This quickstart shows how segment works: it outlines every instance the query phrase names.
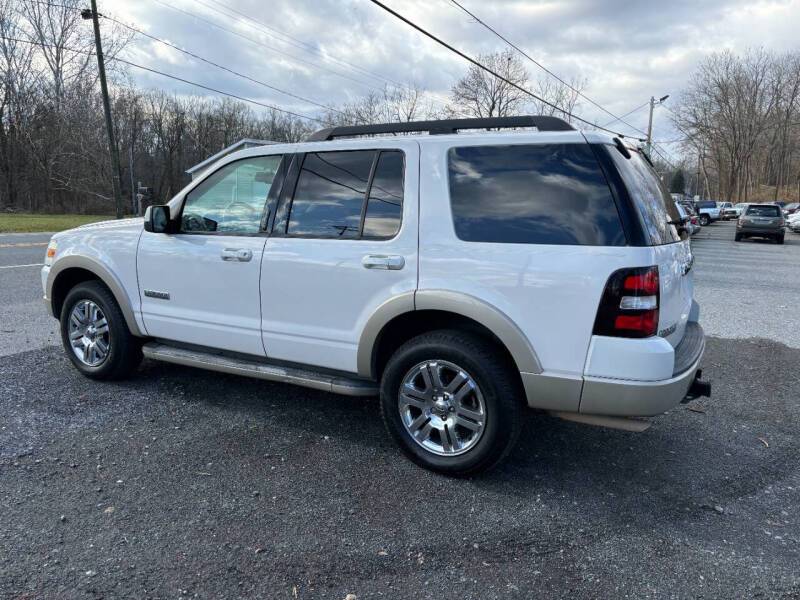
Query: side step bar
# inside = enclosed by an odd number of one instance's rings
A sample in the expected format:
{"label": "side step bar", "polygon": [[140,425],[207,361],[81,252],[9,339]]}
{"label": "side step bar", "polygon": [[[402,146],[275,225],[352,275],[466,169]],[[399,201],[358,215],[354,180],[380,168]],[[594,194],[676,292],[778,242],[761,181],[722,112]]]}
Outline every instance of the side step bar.
{"label": "side step bar", "polygon": [[374,382],[360,378],[335,375],[303,368],[281,366],[257,361],[225,356],[199,351],[180,348],[156,342],[143,344],[142,351],[147,358],[188,366],[226,373],[297,385],[323,391],[352,396],[373,396],[378,394],[378,385]]}

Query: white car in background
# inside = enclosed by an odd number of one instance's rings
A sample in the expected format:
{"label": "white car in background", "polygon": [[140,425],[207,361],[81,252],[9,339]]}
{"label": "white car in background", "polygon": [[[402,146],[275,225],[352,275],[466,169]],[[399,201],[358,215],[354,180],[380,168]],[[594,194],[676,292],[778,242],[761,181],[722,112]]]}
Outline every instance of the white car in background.
{"label": "white car in background", "polygon": [[786,222],[786,226],[794,232],[796,233],[800,233],[800,212],[794,214],[789,216]]}

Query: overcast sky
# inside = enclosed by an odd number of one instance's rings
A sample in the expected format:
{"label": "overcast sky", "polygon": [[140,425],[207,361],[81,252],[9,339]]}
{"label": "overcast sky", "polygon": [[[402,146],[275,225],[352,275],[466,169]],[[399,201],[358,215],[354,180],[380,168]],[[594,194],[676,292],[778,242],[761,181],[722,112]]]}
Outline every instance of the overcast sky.
{"label": "overcast sky", "polygon": [[[334,104],[358,97],[390,81],[415,84],[428,91],[434,104],[446,101],[451,84],[467,71],[466,63],[367,0],[130,0],[99,0],[99,10],[133,24],[155,36],[259,80],[323,104]],[[671,94],[666,106],[676,99],[698,61],[710,53],[728,48],[737,52],[760,46],[780,52],[799,48],[800,0],[752,1],[717,0],[653,2],[611,0],[497,1],[459,0],[467,8],[562,78],[586,78],[585,94],[619,116],[655,97]],[[232,93],[311,115],[320,109],[219,70],[146,38],[137,37],[125,54],[130,60]],[[385,0],[386,4],[471,56],[505,49],[504,43],[446,0]],[[139,86],[179,93],[208,93],[171,80],[131,68],[131,74]],[[663,140],[678,138],[663,107],[656,110],[654,137]],[[575,112],[601,125],[612,119],[584,100]],[[625,119],[640,129],[646,129],[648,112],[645,107]],[[532,77],[542,75],[537,66],[525,60]],[[263,24],[270,29],[229,11],[226,6]],[[617,123],[622,132],[633,132]]]}

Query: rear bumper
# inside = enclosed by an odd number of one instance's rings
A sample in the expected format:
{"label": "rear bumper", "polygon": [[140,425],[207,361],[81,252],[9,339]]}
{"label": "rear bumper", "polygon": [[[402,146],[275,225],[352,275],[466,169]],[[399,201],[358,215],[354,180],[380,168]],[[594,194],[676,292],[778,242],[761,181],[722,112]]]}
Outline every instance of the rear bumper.
{"label": "rear bumper", "polygon": [[[651,416],[663,413],[680,403],[687,394],[695,379],[705,348],[705,339],[703,331],[697,322],[688,322],[683,341],[675,348],[672,377],[647,381],[591,376],[585,376],[581,395],[579,412],[589,414],[619,416]],[[663,362],[663,356],[659,353],[653,360]]]}
{"label": "rear bumper", "polygon": [[737,226],[737,233],[748,235],[767,236],[771,236],[783,234],[785,230],[784,227],[764,227],[742,226]]}

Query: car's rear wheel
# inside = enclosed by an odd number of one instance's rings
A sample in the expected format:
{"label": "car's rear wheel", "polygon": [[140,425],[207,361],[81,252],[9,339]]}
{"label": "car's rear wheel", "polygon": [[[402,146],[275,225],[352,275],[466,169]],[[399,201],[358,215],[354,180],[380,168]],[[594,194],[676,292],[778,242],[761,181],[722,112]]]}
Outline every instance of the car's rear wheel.
{"label": "car's rear wheel", "polygon": [[525,417],[525,411],[519,379],[515,369],[496,347],[478,336],[456,330],[440,330],[417,336],[399,348],[390,359],[381,378],[381,410],[388,432],[408,457],[423,467],[451,475],[468,476],[487,470],[503,459],[516,443]]}
{"label": "car's rear wheel", "polygon": [[736,233],[735,236],[735,241],[737,242],[741,241],[742,237],[743,236],[739,233]]}
{"label": "car's rear wheel", "polygon": [[701,226],[706,226],[710,224],[710,218],[707,216],[709,215],[701,214],[699,219],[700,221]]}
{"label": "car's rear wheel", "polygon": [[776,243],[781,245],[784,244],[784,235],[780,235],[775,238],[776,239]]}
{"label": "car's rear wheel", "polygon": [[63,305],[60,317],[62,341],[67,355],[78,370],[88,377],[96,379],[115,379],[124,377],[133,372],[142,360],[141,342],[130,333],[120,308],[110,291],[100,281],[89,281],[77,285],[68,293]]}

